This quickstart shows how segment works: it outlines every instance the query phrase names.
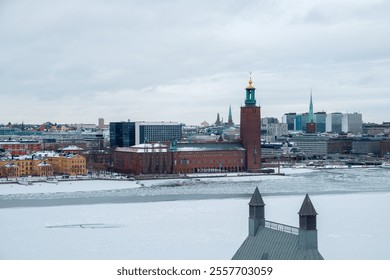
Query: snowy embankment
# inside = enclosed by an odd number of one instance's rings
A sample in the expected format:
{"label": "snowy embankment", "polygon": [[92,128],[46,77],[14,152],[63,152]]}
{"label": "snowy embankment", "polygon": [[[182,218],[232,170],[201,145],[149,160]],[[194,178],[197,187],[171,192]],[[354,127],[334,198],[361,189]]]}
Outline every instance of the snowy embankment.
{"label": "snowy embankment", "polygon": [[[188,178],[176,179],[160,179],[135,181],[125,180],[101,180],[97,179],[89,180],[85,179],[76,181],[60,181],[57,183],[35,182],[31,185],[21,185],[14,182],[6,184],[0,184],[0,195],[15,195],[19,194],[23,195],[32,194],[48,194],[61,193],[84,192],[90,192],[120,190],[131,189],[143,187],[162,186],[175,186],[190,185],[199,182],[249,182],[263,180],[272,180],[283,179],[283,176],[275,175],[259,175],[240,173],[231,173],[219,174],[205,174],[189,175]],[[281,169],[281,173],[288,175],[305,173],[314,171],[311,169],[298,169],[287,168]]]}

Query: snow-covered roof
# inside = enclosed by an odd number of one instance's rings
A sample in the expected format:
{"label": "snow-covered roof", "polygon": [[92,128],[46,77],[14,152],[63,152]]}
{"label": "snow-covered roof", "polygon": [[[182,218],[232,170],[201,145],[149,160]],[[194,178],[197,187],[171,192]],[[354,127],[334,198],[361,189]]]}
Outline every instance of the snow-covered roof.
{"label": "snow-covered roof", "polygon": [[52,165],[45,162],[42,162],[40,163],[36,166],[42,167],[46,166],[50,166]]}
{"label": "snow-covered roof", "polygon": [[69,146],[64,148],[63,147],[62,151],[70,151],[70,150],[72,151],[77,150],[81,151],[85,149],[72,145]]}
{"label": "snow-covered roof", "polygon": [[140,144],[129,147],[120,147],[116,148],[116,151],[125,152],[142,153],[161,152],[168,152],[168,147],[166,144],[158,143],[148,143],[146,144]]}
{"label": "snow-covered roof", "polygon": [[185,143],[178,143],[176,149],[178,151],[225,151],[230,150],[228,151],[235,150],[244,150],[244,149],[241,144],[237,143]]}

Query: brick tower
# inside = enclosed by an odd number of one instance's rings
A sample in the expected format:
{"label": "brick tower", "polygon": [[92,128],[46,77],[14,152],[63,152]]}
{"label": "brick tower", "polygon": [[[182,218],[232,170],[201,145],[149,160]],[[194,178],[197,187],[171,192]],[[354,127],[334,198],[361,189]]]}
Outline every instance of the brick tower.
{"label": "brick tower", "polygon": [[256,106],[255,89],[252,85],[252,80],[250,79],[247,87],[246,88],[246,93],[245,106],[241,107],[240,132],[240,136],[242,144],[246,151],[246,165],[247,171],[254,172],[260,170],[261,166],[261,118],[260,114],[261,110],[260,106]]}

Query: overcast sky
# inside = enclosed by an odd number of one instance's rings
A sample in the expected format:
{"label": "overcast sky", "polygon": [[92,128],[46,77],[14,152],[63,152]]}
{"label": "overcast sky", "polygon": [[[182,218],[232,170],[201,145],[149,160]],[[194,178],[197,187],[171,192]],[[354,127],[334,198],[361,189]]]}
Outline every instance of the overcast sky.
{"label": "overcast sky", "polygon": [[262,108],[262,117],[280,117],[287,112],[308,112],[311,87],[313,94],[314,111],[361,112],[365,122],[390,121],[390,1],[362,0],[321,0],[317,1],[265,0],[194,0],[190,1],[124,0],[66,0],[61,1],[43,0],[0,0],[0,123],[42,123],[46,121],[61,123],[97,123],[98,118],[103,117],[106,122],[127,120],[174,121],[199,125],[202,121],[215,122],[217,113],[227,121],[228,109],[232,105],[233,120],[238,123],[240,107],[243,103],[250,70],[256,91],[257,102]]}

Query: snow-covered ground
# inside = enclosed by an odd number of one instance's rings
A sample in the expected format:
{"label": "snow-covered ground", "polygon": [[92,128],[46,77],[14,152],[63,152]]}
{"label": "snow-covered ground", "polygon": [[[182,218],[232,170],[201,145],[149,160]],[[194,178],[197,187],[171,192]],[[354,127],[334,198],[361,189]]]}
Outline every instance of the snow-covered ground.
{"label": "snow-covered ground", "polygon": [[[304,193],[309,192],[318,214],[319,248],[325,259],[390,259],[390,223],[388,219],[390,208],[389,172],[378,169],[357,171],[352,170],[317,171],[297,169],[286,169],[287,176],[229,176],[218,178],[136,181],[82,181],[62,182],[58,184],[36,183],[30,186],[11,184],[0,184],[0,259],[230,259],[246,237],[249,194],[258,186],[261,192],[266,194],[263,198],[266,204],[266,219],[294,226],[298,225],[298,212],[304,197]],[[26,201],[54,200],[61,197],[63,203],[54,206],[26,207]],[[143,202],[135,203],[111,202],[110,196],[130,198],[139,196],[145,198]],[[79,200],[80,205],[71,205],[74,198],[88,198],[100,195],[99,203],[84,204],[84,200]],[[223,198],[223,194],[230,194],[233,198]],[[162,201],[150,199],[158,196]],[[201,198],[196,194],[204,194]]]}
{"label": "snow-covered ground", "polygon": [[141,187],[135,181],[109,180],[82,180],[78,181],[60,181],[57,183],[35,182],[31,185],[21,185],[16,183],[0,184],[0,195],[28,194],[52,193],[69,192],[96,191],[108,190],[117,189],[124,189]]}

